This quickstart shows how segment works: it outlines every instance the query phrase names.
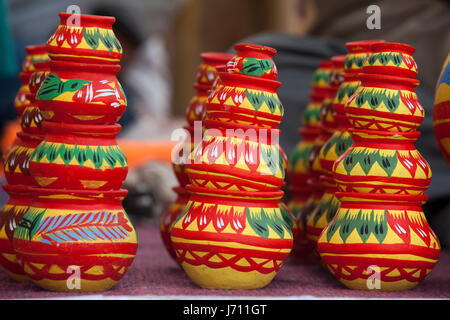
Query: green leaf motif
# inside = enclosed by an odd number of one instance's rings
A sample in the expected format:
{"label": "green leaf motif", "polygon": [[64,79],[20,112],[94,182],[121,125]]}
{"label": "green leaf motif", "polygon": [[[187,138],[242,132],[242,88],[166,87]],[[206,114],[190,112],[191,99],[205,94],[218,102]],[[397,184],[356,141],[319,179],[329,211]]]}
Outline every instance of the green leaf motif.
{"label": "green leaf motif", "polygon": [[88,30],[88,28],[84,28],[84,37],[89,46],[94,50],[96,50],[99,44],[100,36],[100,32],[98,28],[96,28]]}
{"label": "green leaf motif", "polygon": [[52,73],[47,76],[36,94],[36,99],[43,100],[52,100],[60,95],[65,92],[75,92],[91,82],[86,80],[80,79],[71,79],[63,82],[56,74]]}
{"label": "green leaf motif", "polygon": [[38,209],[30,207],[23,217],[20,221],[15,231],[15,237],[19,239],[31,241],[37,229],[42,218],[46,211],[46,209]]}
{"label": "green leaf motif", "polygon": [[261,237],[265,239],[267,239],[269,235],[269,231],[268,226],[267,219],[263,210],[260,211],[259,214],[252,213],[248,207],[246,209],[246,214],[247,220],[254,231]]}
{"label": "green leaf motif", "polygon": [[263,145],[259,142],[259,147],[261,156],[264,161],[270,170],[274,177],[280,168],[283,172],[283,168],[284,167],[280,166],[280,157],[281,157],[280,153],[275,146],[267,145]]}
{"label": "green leaf motif", "polygon": [[259,111],[259,110],[264,102],[265,102],[269,109],[272,114],[276,112],[278,110],[280,110],[280,114],[283,115],[284,111],[284,109],[281,102],[277,96],[278,95],[266,94],[262,91],[250,92],[249,90],[245,90],[245,95],[248,100],[255,110],[255,111]]}
{"label": "green leaf motif", "polygon": [[268,59],[246,58],[245,58],[243,63],[242,72],[247,75],[259,77],[266,72],[270,71],[272,69],[274,62]]}
{"label": "green leaf motif", "polygon": [[397,67],[402,63],[403,59],[401,53],[397,52],[380,52],[378,53],[373,53],[369,56],[368,63],[371,67],[372,66],[378,61],[379,62],[384,66],[385,66],[390,62],[391,62]]}
{"label": "green leaf motif", "polygon": [[397,109],[400,103],[400,89],[394,93],[389,93],[386,89],[372,88],[368,88],[364,87],[359,93],[355,100],[356,104],[359,108],[366,103],[368,103],[371,109],[375,110],[383,103],[390,112],[390,113],[394,113]]}

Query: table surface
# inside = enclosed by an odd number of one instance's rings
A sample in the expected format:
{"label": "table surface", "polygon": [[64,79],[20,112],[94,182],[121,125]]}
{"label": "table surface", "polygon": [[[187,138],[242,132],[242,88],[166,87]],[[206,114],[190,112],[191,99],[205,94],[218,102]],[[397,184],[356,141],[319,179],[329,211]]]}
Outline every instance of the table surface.
{"label": "table surface", "polygon": [[335,299],[363,299],[374,298],[378,299],[395,298],[407,299],[440,298],[450,299],[450,250],[442,250],[439,261],[429,276],[420,284],[412,290],[401,292],[356,291],[347,289],[342,285],[327,271],[320,266],[314,265],[301,265],[288,260],[271,283],[263,289],[253,290],[210,290],[200,288],[190,281],[182,269],[171,259],[163,246],[159,231],[158,220],[136,225],[139,239],[139,248],[135,260],[122,280],[113,288],[107,292],[91,294],[87,293],[61,293],[45,291],[31,283],[18,283],[8,277],[4,271],[0,269],[0,299],[68,299],[206,299],[220,299],[235,298],[250,299],[254,298],[283,299]]}

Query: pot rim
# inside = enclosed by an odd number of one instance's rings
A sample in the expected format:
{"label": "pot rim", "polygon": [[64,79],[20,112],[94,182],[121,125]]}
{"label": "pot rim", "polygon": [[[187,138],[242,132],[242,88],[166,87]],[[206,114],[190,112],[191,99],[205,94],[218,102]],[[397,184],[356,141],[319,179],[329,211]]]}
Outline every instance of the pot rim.
{"label": "pot rim", "polygon": [[93,24],[99,24],[112,27],[112,25],[116,20],[116,18],[112,16],[91,15],[89,14],[75,14],[63,12],[61,12],[58,14],[60,18],[60,24],[63,25],[67,25],[67,18],[68,18],[73,15],[80,16],[80,26],[88,27]]}
{"label": "pot rim", "polygon": [[41,124],[45,133],[59,133],[63,132],[63,135],[70,135],[74,132],[80,132],[84,131],[88,133],[97,133],[102,134],[117,135],[121,131],[122,127],[120,124],[105,125],[83,124],[74,124],[70,123],[58,122],[45,121]]}
{"label": "pot rim", "polygon": [[[397,200],[407,202],[423,202],[427,201],[429,197],[427,195],[409,194],[394,194],[374,193],[370,193],[348,192],[336,192],[335,194],[338,199],[342,201],[341,198],[348,197],[358,199],[363,199],[359,201],[357,200],[347,201],[350,202],[358,202],[369,203],[372,199],[375,201],[385,200],[389,201],[390,200],[392,201]],[[365,199],[369,199],[369,201],[363,201]],[[342,202],[347,202],[346,200]]]}
{"label": "pot rim", "polygon": [[47,53],[46,46],[47,45],[44,44],[40,45],[30,45],[25,47],[25,51],[29,54],[27,55],[45,54]]}
{"label": "pot rim", "polygon": [[[202,187],[198,187],[188,184],[185,189],[191,194],[205,193],[211,196],[234,196],[239,198],[250,197],[250,198],[255,197],[263,199],[267,198],[277,198],[281,199],[285,192],[281,191],[241,191],[227,190],[206,188]],[[267,199],[267,201],[275,201],[272,199]],[[259,201],[265,201],[261,200]]]}
{"label": "pot rim", "polygon": [[117,64],[104,64],[90,63],[76,62],[61,60],[49,60],[48,62],[51,72],[59,70],[64,71],[73,71],[78,72],[76,71],[95,73],[107,73],[116,74],[121,68],[121,66]]}
{"label": "pot rim", "polygon": [[[260,130],[264,130],[268,131],[271,135],[274,134],[280,134],[280,129],[271,128],[242,124],[237,124],[228,122],[224,122],[217,120],[203,120],[205,124],[205,128],[208,129],[245,129],[249,130],[250,129],[254,129],[259,135]],[[213,126],[208,126],[211,125]]]}
{"label": "pot rim", "polygon": [[372,45],[378,43],[383,43],[386,41],[384,40],[360,40],[362,41],[357,41],[347,42],[345,45],[347,49],[349,54],[356,53],[358,53],[369,52]]}
{"label": "pot rim", "polygon": [[233,85],[239,88],[239,84],[243,83],[247,85],[250,89],[257,88],[256,90],[260,90],[264,91],[264,89],[276,94],[276,90],[281,86],[281,82],[274,80],[245,75],[240,73],[218,72],[223,86],[227,86],[231,82],[237,82],[237,85]]}
{"label": "pot rim", "polygon": [[383,42],[379,43],[375,43],[370,46],[371,53],[377,53],[390,51],[406,53],[412,56],[416,50],[413,46],[404,43],[394,42]]}
{"label": "pot rim", "polygon": [[[77,196],[92,196],[105,195],[102,197],[94,197],[99,200],[104,199],[106,200],[120,196],[125,196],[128,194],[128,190],[124,189],[110,190],[102,190],[104,191],[96,190],[88,190],[66,189],[59,189],[45,188],[34,187],[30,188],[34,195],[38,196],[41,195],[70,194]],[[51,199],[48,200],[51,201]]]}
{"label": "pot rim", "polygon": [[[399,76],[394,76],[382,74],[368,73],[362,72],[364,73],[359,73],[358,77],[359,77],[362,82],[365,81],[377,81],[377,80],[384,83],[394,83],[400,85],[404,85],[412,87],[417,87],[420,83],[420,81],[414,78]],[[363,82],[360,86],[364,86]]]}
{"label": "pot rim", "polygon": [[228,53],[224,52],[204,52],[200,54],[200,57],[203,61],[203,63],[215,67],[218,65],[223,65],[225,64],[235,56],[235,54]]}
{"label": "pot rim", "polygon": [[242,51],[250,51],[261,52],[267,54],[271,56],[275,55],[277,52],[277,50],[271,47],[261,45],[244,43],[239,43],[234,46],[234,48],[237,52]]}
{"label": "pot rim", "polygon": [[333,69],[338,69],[343,67],[344,61],[346,57],[346,55],[336,55],[331,58],[332,66]]}

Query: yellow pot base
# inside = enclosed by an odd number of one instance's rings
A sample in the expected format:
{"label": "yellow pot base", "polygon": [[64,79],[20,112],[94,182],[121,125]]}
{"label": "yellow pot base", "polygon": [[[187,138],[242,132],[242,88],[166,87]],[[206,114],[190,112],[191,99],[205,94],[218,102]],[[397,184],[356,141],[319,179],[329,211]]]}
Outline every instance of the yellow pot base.
{"label": "yellow pot base", "polygon": [[65,292],[94,292],[105,291],[110,289],[118,282],[109,278],[108,278],[101,280],[85,280],[81,279],[79,289],[75,288],[69,290],[68,284],[66,280],[52,280],[48,279],[36,280],[32,280],[35,284],[44,289],[52,291]]}
{"label": "yellow pot base", "polygon": [[370,289],[367,284],[367,280],[359,278],[360,279],[351,280],[339,279],[340,282],[344,284],[347,288],[355,290],[376,291],[388,292],[409,290],[417,286],[419,282],[411,282],[406,280],[402,280],[389,282],[380,281],[380,289],[376,288]]}

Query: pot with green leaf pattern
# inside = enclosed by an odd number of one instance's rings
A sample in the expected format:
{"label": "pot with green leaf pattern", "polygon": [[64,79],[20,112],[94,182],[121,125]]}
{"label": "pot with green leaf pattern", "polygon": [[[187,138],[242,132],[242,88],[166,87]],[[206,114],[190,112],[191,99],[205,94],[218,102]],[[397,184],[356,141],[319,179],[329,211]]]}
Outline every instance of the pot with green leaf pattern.
{"label": "pot with green leaf pattern", "polygon": [[220,190],[188,186],[187,188],[191,195],[187,206],[174,223],[170,231],[172,245],[181,266],[193,282],[202,287],[216,289],[254,289],[261,288],[269,284],[278,272],[291,251],[293,241],[292,237],[293,219],[291,215],[280,202],[283,192],[279,191],[271,192],[252,192]]}
{"label": "pot with green leaf pattern", "polygon": [[424,118],[424,110],[418,99],[415,88],[420,82],[416,79],[378,74],[361,73],[359,77],[362,82],[355,92],[347,101],[344,108],[346,116],[354,128],[372,130],[378,130],[394,132],[411,132],[416,130],[420,125]]}
{"label": "pot with green leaf pattern", "polygon": [[30,157],[30,172],[40,187],[53,188],[57,189],[62,188],[83,190],[87,189],[94,190],[103,190],[120,189],[128,171],[127,159],[117,144],[116,137],[122,128],[119,124],[105,126],[64,124],[63,123],[44,122],[45,138],[36,148]]}
{"label": "pot with green leaf pattern", "polygon": [[271,59],[262,59],[260,55],[264,56],[264,52],[268,52],[270,57],[276,52],[274,49],[260,46],[256,46],[255,53],[253,59],[258,59],[267,60],[267,63],[262,63],[252,67],[247,70],[245,67],[240,68],[238,62],[247,61],[248,57],[239,55],[239,50],[237,56],[229,61],[227,65],[227,72],[219,72],[221,85],[210,93],[206,106],[207,119],[238,124],[258,126],[268,128],[277,128],[284,114],[284,108],[277,94],[277,89],[280,87],[281,83],[275,80],[277,75],[275,65]]}
{"label": "pot with green leaf pattern", "polygon": [[90,15],[81,14],[59,13],[60,23],[55,31],[48,40],[46,46],[49,55],[52,60],[70,61],[88,63],[117,64],[122,56],[122,48],[113,31],[112,26],[115,21],[114,17]]}
{"label": "pot with green leaf pattern", "polygon": [[337,192],[336,195],[340,202],[339,210],[334,218],[323,231],[318,240],[318,248],[321,258],[334,276],[348,288],[360,290],[399,291],[413,288],[426,278],[433,269],[439,257],[440,251],[439,239],[430,227],[421,208],[428,196],[420,195],[361,193],[346,193]]}
{"label": "pot with green leaf pattern", "polygon": [[51,71],[46,77],[36,94],[36,100],[41,113],[45,120],[55,122],[60,122],[84,124],[100,124],[107,125],[116,123],[125,111],[127,104],[125,94],[119,82],[116,77],[116,73],[120,70],[120,65],[92,64],[80,63],[61,61],[50,61],[48,63]]}

